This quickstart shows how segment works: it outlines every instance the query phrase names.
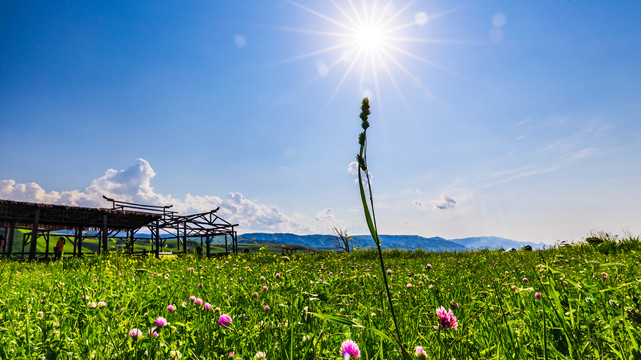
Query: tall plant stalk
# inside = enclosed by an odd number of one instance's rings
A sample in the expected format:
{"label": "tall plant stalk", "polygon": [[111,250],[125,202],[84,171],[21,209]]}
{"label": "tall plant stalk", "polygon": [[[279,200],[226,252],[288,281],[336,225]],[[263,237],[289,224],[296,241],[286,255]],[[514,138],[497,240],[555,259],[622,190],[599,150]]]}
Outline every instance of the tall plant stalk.
{"label": "tall plant stalk", "polygon": [[[358,141],[360,145],[360,149],[356,157],[359,169],[358,174],[358,181],[361,198],[365,216],[368,228],[377,246],[384,284],[396,333],[396,339],[401,348],[402,353],[406,358],[411,359],[412,358],[403,344],[388,284],[380,240],[378,234],[374,210],[373,195],[372,195],[370,178],[366,158],[367,143],[366,132],[370,125],[368,119],[370,112],[369,100],[367,97],[362,100],[360,118],[363,121],[361,125],[363,130],[359,135]],[[367,185],[367,195],[363,183],[363,174],[365,174]]]}

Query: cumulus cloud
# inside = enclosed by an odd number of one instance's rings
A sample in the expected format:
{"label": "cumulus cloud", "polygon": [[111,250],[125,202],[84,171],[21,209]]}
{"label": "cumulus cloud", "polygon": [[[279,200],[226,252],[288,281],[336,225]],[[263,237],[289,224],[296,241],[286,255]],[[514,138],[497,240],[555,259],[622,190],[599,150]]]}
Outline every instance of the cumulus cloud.
{"label": "cumulus cloud", "polygon": [[336,218],[330,209],[326,209],[311,217],[298,214],[288,215],[276,207],[258,203],[246,198],[239,192],[232,192],[223,198],[212,195],[197,195],[187,194],[183,200],[170,195],[155,193],[150,181],[156,175],[149,163],[143,159],[137,159],[133,165],[124,170],[108,169],[103,176],[93,180],[84,190],[73,190],[60,192],[44,190],[41,186],[33,182],[23,184],[17,183],[13,180],[0,180],[0,198],[18,201],[59,204],[88,207],[106,207],[110,205],[102,197],[103,195],[123,201],[153,205],[173,205],[172,209],[181,214],[204,212],[220,207],[218,214],[227,221],[239,225],[239,231],[259,231],[309,233],[330,233],[333,226],[340,226],[342,222]]}
{"label": "cumulus cloud", "polygon": [[436,210],[445,210],[453,208],[456,206],[456,202],[454,199],[447,195],[441,195],[441,198],[438,200],[432,201],[433,209]]}
{"label": "cumulus cloud", "polygon": [[[358,184],[358,175],[359,167],[358,162],[354,161],[348,165],[348,169],[347,170],[350,175],[353,175],[357,177],[354,180],[355,183]],[[368,171],[369,179],[370,183],[373,183],[373,177],[372,173]],[[363,184],[367,186],[367,177],[363,175]]]}

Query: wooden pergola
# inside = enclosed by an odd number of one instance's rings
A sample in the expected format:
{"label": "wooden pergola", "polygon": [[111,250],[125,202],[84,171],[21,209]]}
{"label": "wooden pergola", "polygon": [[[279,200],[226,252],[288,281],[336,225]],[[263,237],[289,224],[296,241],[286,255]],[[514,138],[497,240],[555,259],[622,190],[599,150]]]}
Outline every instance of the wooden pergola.
{"label": "wooden pergola", "polygon": [[[184,254],[187,250],[187,239],[196,237],[200,239],[201,244],[205,241],[207,245],[207,255],[210,256],[210,244],[216,236],[225,236],[225,254],[229,253],[227,238],[231,238],[232,252],[237,252],[237,235],[234,228],[239,225],[229,223],[215,214],[218,210],[190,215],[180,216],[175,212],[168,210],[171,206],[154,206],[122,202],[104,197],[113,204],[111,209],[81,207],[13,201],[0,199],[0,226],[4,228],[5,246],[0,256],[16,256],[33,260],[38,256],[46,258],[49,256],[49,245],[50,232],[56,230],[70,230],[74,233],[61,235],[74,244],[73,256],[82,256],[82,241],[88,238],[98,238],[97,254],[107,252],[109,239],[115,239],[124,243],[128,253],[135,254],[134,243],[142,239],[153,241],[155,246],[154,252],[157,257],[168,240],[176,240],[179,254],[182,246]],[[22,251],[15,251],[13,242],[15,229],[32,230],[24,234]],[[37,252],[38,239],[43,239],[46,245],[46,251]],[[143,236],[141,229],[148,229],[151,235]],[[24,251],[27,244],[29,251]]]}
{"label": "wooden pergola", "polygon": [[[170,209],[173,205],[163,206],[146,205],[119,201],[103,196],[108,201],[112,202],[112,209],[124,211],[133,209],[161,215],[161,217],[144,226],[150,233],[155,245],[155,253],[160,255],[160,250],[169,241],[176,241],[177,253],[187,253],[187,239],[199,239],[201,246],[206,245],[206,255],[209,257],[229,254],[230,250],[234,253],[238,253],[237,234],[235,228],[239,225],[230,223],[217,215],[219,208],[205,212],[188,215],[180,215]],[[135,236],[136,229],[133,233],[118,239],[124,242],[128,250],[133,254],[133,245],[136,240],[144,239],[149,240],[149,238],[140,238]],[[224,237],[225,253],[211,253],[211,247],[212,243],[216,237]]]}

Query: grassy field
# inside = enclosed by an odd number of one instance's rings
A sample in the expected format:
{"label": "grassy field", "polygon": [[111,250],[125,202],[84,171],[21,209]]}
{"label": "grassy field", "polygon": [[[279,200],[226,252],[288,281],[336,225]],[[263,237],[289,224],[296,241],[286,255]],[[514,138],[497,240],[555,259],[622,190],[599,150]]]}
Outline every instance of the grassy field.
{"label": "grassy field", "polygon": [[[341,359],[341,344],[349,338],[358,345],[361,359],[401,359],[401,350],[394,337],[376,252],[303,254],[284,257],[263,251],[209,260],[188,256],[179,259],[131,258],[117,254],[45,263],[0,261],[0,359],[165,359],[172,358],[195,359],[261,358],[263,352],[267,359]],[[641,257],[637,238],[627,242],[577,245],[534,252],[511,252],[485,251],[458,253],[438,253],[390,251],[384,253],[402,342],[414,359],[416,346],[421,346],[429,359],[640,359],[639,344],[641,337]],[[438,319],[436,309],[442,306],[453,314],[458,325]],[[232,321],[226,327],[224,314]]]}

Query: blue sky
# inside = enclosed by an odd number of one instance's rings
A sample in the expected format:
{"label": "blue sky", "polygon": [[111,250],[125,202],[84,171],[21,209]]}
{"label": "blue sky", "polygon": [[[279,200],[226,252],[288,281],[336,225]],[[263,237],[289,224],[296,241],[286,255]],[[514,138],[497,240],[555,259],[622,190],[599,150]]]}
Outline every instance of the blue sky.
{"label": "blue sky", "polygon": [[354,234],[366,232],[351,164],[358,149],[359,107],[363,95],[371,98],[368,158],[381,233],[457,237],[491,235],[545,243],[579,240],[594,231],[641,233],[641,161],[641,6],[640,2],[564,1],[306,1],[266,0],[260,1],[123,2],[83,3],[2,2],[0,13],[0,198],[88,206],[106,206],[102,193],[124,200],[173,205],[182,212],[204,211],[221,205],[221,215],[240,224],[240,231],[328,233],[334,225]]}

